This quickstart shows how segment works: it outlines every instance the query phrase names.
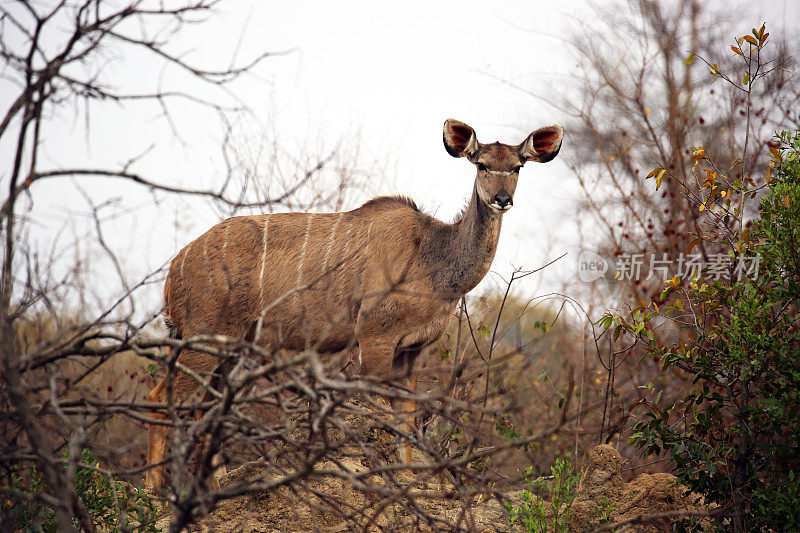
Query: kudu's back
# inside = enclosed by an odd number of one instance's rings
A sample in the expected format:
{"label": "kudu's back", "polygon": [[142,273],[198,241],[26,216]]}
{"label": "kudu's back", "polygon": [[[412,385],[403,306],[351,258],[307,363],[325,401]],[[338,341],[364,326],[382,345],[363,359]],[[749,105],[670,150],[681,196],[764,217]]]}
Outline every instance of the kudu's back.
{"label": "kudu's back", "polygon": [[171,263],[165,287],[165,297],[168,317],[181,337],[203,334],[216,334],[253,339],[257,324],[261,322],[259,344],[270,349],[301,349],[313,347],[323,352],[339,351],[353,344],[360,310],[366,302],[423,277],[423,269],[413,255],[418,250],[425,221],[413,204],[401,198],[379,198],[351,212],[324,214],[291,213],[235,217],[220,223],[181,250]]}

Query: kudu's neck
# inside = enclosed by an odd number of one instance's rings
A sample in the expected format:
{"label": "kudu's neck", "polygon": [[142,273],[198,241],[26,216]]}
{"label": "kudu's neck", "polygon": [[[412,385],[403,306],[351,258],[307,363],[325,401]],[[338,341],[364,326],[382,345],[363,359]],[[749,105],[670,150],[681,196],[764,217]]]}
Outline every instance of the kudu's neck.
{"label": "kudu's neck", "polygon": [[476,286],[488,272],[496,251],[500,232],[502,217],[480,200],[477,191],[474,187],[470,202],[460,218],[446,227],[447,234],[444,240],[439,240],[441,248],[437,254],[442,261],[434,278],[435,289],[443,295],[458,298]]}

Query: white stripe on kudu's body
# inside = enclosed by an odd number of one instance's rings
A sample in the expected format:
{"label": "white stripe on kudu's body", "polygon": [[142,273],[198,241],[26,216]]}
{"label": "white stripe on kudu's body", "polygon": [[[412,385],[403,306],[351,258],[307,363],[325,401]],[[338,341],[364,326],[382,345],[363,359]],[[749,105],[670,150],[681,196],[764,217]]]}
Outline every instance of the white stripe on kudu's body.
{"label": "white stripe on kudu's body", "polygon": [[[206,271],[209,272],[208,247],[208,238],[206,233],[203,240],[203,248],[202,252],[203,258],[203,266]],[[207,278],[207,288],[213,288],[213,281],[209,275]]]}
{"label": "white stripe on kudu's body", "polygon": [[352,237],[352,224],[348,229],[344,239],[344,244],[341,257],[339,258],[339,262],[332,278],[332,283],[334,290],[332,297],[337,298],[339,297],[338,288],[343,287],[344,284],[340,278],[346,276],[347,271],[343,266],[351,259],[348,255],[350,242]]}
{"label": "white stripe on kudu's body", "polygon": [[264,297],[264,274],[266,263],[266,257],[268,245],[269,225],[269,218],[265,216],[263,227],[263,246],[261,256],[261,266],[259,278],[260,297],[259,302],[261,306],[265,306]]}
{"label": "white stripe on kudu's body", "polygon": [[184,265],[187,257],[191,253],[192,245],[194,244],[194,240],[193,242],[189,244],[187,248],[184,249],[183,254],[180,265],[180,277],[182,281],[183,277]]}
{"label": "white stripe on kudu's body", "polygon": [[224,264],[227,259],[227,255],[228,233],[231,224],[225,224],[223,235],[222,254],[222,261]]}
{"label": "white stripe on kudu's body", "polygon": [[332,226],[325,254],[322,265],[322,269],[323,275],[327,273],[326,269],[330,255],[334,242],[336,231],[343,217],[343,213],[339,213],[335,223]]}
{"label": "white stripe on kudu's body", "polygon": [[299,287],[302,281],[302,272],[303,264],[305,260],[306,256],[310,230],[315,214],[310,214],[307,219],[305,233],[297,268],[297,279],[296,286]]}
{"label": "white stripe on kudu's body", "polygon": [[[444,223],[421,212],[409,198],[380,196],[351,211],[327,214],[283,213],[232,218],[212,228],[201,238],[211,246],[208,264],[194,255],[190,243],[172,263],[165,285],[166,312],[174,323],[176,335],[183,338],[211,333],[241,338],[251,332],[261,315],[264,329],[258,343],[270,349],[304,350],[309,345],[326,355],[356,346],[362,373],[382,378],[397,377],[413,384],[413,363],[423,348],[439,340],[459,299],[480,282],[489,269],[496,250],[503,213],[511,208],[520,168],[528,161],[547,162],[556,156],[561,145],[562,127],[553,125],[533,132],[520,145],[481,144],[470,126],[452,119],[444,123],[444,145],[450,155],[468,160],[478,168],[467,208],[453,224]],[[217,359],[186,348],[177,359],[200,374],[216,371]],[[164,456],[165,426],[151,425],[148,446],[148,463],[160,463]],[[175,402],[187,401],[199,384],[184,372],[178,372],[172,385]],[[166,402],[166,381],[162,381],[149,395],[152,402]],[[146,483],[150,487],[161,485],[161,467],[149,468]],[[296,290],[301,300],[284,297]],[[300,291],[303,281],[313,285]],[[317,287],[313,280],[325,278]]]}

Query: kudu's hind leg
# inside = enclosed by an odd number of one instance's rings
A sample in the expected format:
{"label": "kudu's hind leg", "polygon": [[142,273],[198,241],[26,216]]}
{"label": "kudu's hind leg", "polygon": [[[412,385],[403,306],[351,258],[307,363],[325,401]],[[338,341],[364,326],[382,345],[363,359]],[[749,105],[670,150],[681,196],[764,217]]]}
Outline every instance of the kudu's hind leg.
{"label": "kudu's hind leg", "polygon": [[[161,488],[163,481],[163,462],[165,454],[166,442],[170,427],[162,424],[151,424],[148,431],[148,440],[147,463],[150,467],[147,471],[145,477],[145,487],[156,490]],[[191,350],[187,350],[178,357],[178,361],[195,372],[200,377],[208,382],[208,376],[218,367],[218,361],[216,357]],[[201,385],[194,377],[179,370],[174,377],[172,385],[172,397],[175,405],[181,405],[193,395]],[[166,376],[150,393],[148,397],[150,402],[168,405],[167,382],[170,376]],[[151,412],[150,419],[164,421],[169,420],[168,416],[159,412]]]}
{"label": "kudu's hind leg", "polygon": [[[201,463],[203,460],[207,449],[212,446],[211,435],[206,435],[198,441],[195,447],[189,467],[189,470],[194,477],[198,476],[202,467]],[[210,485],[212,490],[216,490],[220,487],[218,477],[223,475],[228,472],[223,463],[221,450],[215,453],[211,460],[211,464],[212,472],[210,476]],[[198,410],[195,414],[195,422],[199,422],[204,414]],[[203,402],[208,401],[204,398]]]}
{"label": "kudu's hind leg", "polygon": [[[213,491],[219,489],[219,479],[227,473],[222,454],[222,443],[218,451],[211,457],[211,467],[210,484]],[[212,434],[207,434],[200,440],[196,446],[194,456],[196,458],[194,472],[198,473],[202,467],[200,463],[204,458],[206,450],[212,448]],[[213,396],[210,392],[206,391],[202,399],[202,403],[206,403],[212,400]],[[201,420],[205,413],[198,409],[195,413],[195,421],[197,422]],[[211,386],[219,390],[217,379],[212,380]]]}
{"label": "kudu's hind leg", "polygon": [[[150,489],[159,490],[163,481],[163,467],[162,462],[164,457],[166,444],[166,439],[169,427],[161,424],[150,424],[148,432],[147,463],[149,467],[145,475],[145,487]],[[165,391],[166,383],[166,378],[160,382],[156,386],[148,395],[148,401],[152,403],[166,403],[166,395]],[[166,415],[155,411],[150,414],[151,419],[159,421],[164,421],[168,419]]]}

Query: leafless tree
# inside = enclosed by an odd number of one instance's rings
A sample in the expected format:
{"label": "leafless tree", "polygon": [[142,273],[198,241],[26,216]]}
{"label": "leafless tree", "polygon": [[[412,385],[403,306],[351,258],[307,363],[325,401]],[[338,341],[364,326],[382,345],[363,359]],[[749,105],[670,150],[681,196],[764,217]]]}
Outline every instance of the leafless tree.
{"label": "leafless tree", "polygon": [[[351,165],[358,147],[321,147],[292,158],[274,138],[243,138],[248,112],[227,87],[259,68],[275,53],[266,52],[239,64],[216,70],[192,63],[175,45],[185,27],[211,18],[219,4],[216,0],[194,0],[168,4],[144,1],[64,0],[53,3],[16,2],[0,5],[0,56],[4,83],[16,89],[0,123],[0,147],[7,148],[9,162],[2,174],[2,284],[0,288],[0,486],[3,524],[69,531],[116,527],[120,530],[153,530],[162,514],[176,532],[208,518],[209,512],[227,502],[258,494],[284,499],[284,509],[307,522],[310,529],[323,529],[320,518],[352,528],[407,528],[423,524],[437,530],[470,530],[482,521],[505,520],[500,504],[489,518],[481,518],[474,504],[489,497],[504,502],[495,471],[483,467],[489,458],[497,464],[518,448],[551,439],[581,414],[568,399],[552,420],[541,420],[525,434],[510,440],[488,442],[486,425],[517,410],[491,382],[514,351],[499,353],[500,334],[480,343],[461,343],[447,369],[433,368],[439,386],[417,393],[390,382],[350,376],[346,359],[321,360],[313,351],[281,355],[270,353],[242,339],[213,336],[175,340],[159,335],[158,312],[142,295],[163,282],[163,267],[134,278],[112,242],[110,224],[130,207],[113,195],[99,199],[83,184],[90,179],[115,180],[158,203],[173,198],[212,206],[220,217],[255,210],[343,208],[361,181]],[[172,111],[174,101],[187,101],[221,120],[223,169],[218,187],[187,187],[139,169],[149,153],[120,154],[121,164],[109,166],[70,166],[53,164],[43,154],[56,116],[65,109],[75,108],[95,128],[90,111],[111,101],[132,112],[153,104],[161,110],[162,127],[177,132]],[[182,404],[152,405],[145,398],[159,371],[173,375],[181,369],[176,357],[186,348],[207,352],[234,369],[212,385],[198,375],[207,397]],[[46,247],[31,238],[41,191],[61,181],[73,186],[87,206],[88,230],[54,239]],[[151,412],[161,409],[174,432],[166,465],[172,474],[163,494],[148,495],[136,487],[148,466],[139,455]],[[108,58],[135,52],[147,55],[154,69],[177,69],[192,81],[178,86],[163,85],[151,92],[128,92],[105,73]],[[384,399],[414,400],[424,422],[412,428]],[[413,442],[416,462],[405,465],[396,459],[397,442]],[[214,482],[219,460],[234,470],[220,487]],[[463,306],[463,332],[476,330]],[[66,210],[70,222],[81,216]],[[92,266],[102,256],[103,268]]]}
{"label": "leafless tree", "polygon": [[[86,393],[86,383],[123,348],[123,344],[105,345],[99,358],[75,360],[87,343],[98,349],[95,338],[104,327],[120,332],[128,340],[149,322],[133,309],[136,294],[162,278],[160,269],[132,282],[122,261],[109,246],[104,224],[123,210],[112,197],[98,203],[85,193],[95,231],[87,243],[80,234],[65,247],[58,240],[51,250],[29,240],[37,196],[55,180],[71,182],[82,193],[81,181],[93,177],[129,183],[151,193],[156,202],[167,194],[207,200],[228,215],[242,209],[270,209],[280,206],[315,206],[338,198],[324,197],[318,178],[328,171],[337,182],[323,190],[344,192],[352,176],[342,161],[343,155],[333,150],[314,158],[311,154],[270,175],[274,180],[259,180],[251,163],[249,174],[242,169],[245,161],[228,159],[227,176],[218,189],[179,187],[168,180],[158,181],[136,170],[137,163],[147,154],[119,154],[123,162],[116,166],[65,167],[51,164],[41,155],[53,126],[53,118],[69,107],[84,111],[87,125],[91,123],[90,109],[112,101],[132,110],[158,105],[166,128],[172,121],[172,103],[181,100],[191,102],[204,112],[221,116],[230,134],[248,110],[225,90],[233,82],[257,69],[275,53],[265,52],[245,62],[216,70],[194,64],[175,48],[176,37],[186,26],[207,20],[218,7],[218,1],[186,1],[167,6],[159,2],[82,0],[51,3],[12,2],[0,7],[0,54],[4,84],[12,96],[0,122],[0,140],[7,162],[1,177],[5,192],[0,210],[3,244],[0,296],[0,339],[5,420],[11,424],[4,433],[3,462],[6,482],[19,472],[19,461],[34,461],[48,488],[39,494],[18,494],[6,483],[14,496],[38,499],[54,509],[58,530],[70,530],[79,524],[82,529],[93,530],[92,519],[75,490],[73,478],[90,430],[109,416],[109,407],[97,416],[77,420],[61,409],[58,402],[68,396],[78,397]],[[161,85],[152,92],[129,92],[103,73],[110,58],[132,52],[144,53],[154,69],[176,69],[193,81],[178,88]],[[103,294],[93,314],[84,303],[89,294],[86,276],[92,246],[107,257],[120,286],[97,289]],[[48,412],[57,416],[61,431],[53,432],[46,421]],[[74,253],[75,263],[64,266],[63,250]],[[232,152],[231,136],[227,136],[222,148],[226,156]],[[218,98],[204,99],[196,95],[210,89]],[[273,168],[279,147],[272,145]]]}

